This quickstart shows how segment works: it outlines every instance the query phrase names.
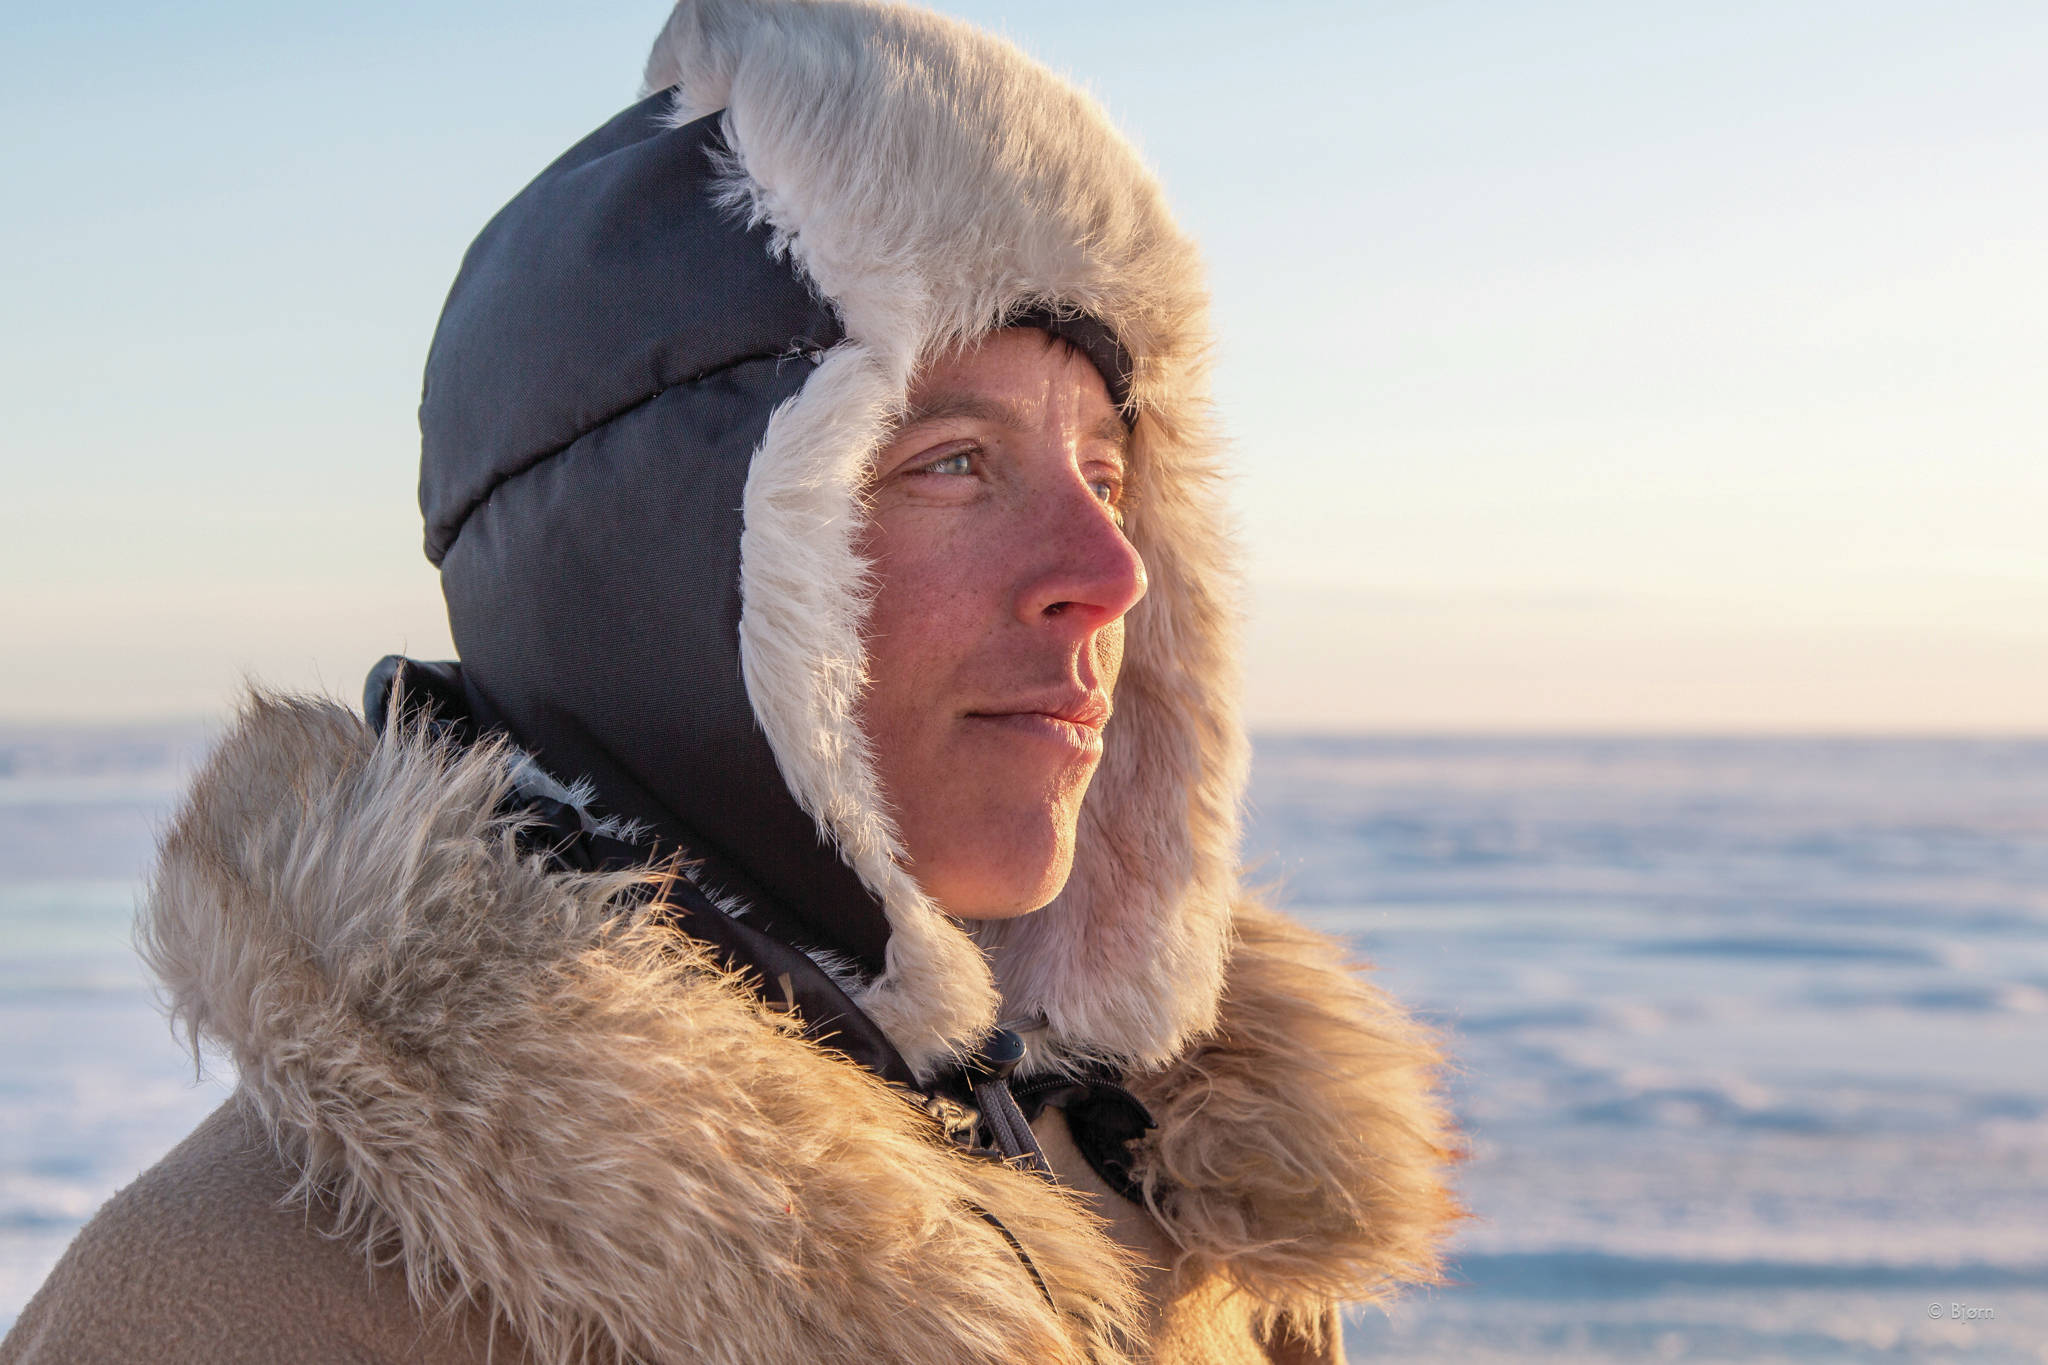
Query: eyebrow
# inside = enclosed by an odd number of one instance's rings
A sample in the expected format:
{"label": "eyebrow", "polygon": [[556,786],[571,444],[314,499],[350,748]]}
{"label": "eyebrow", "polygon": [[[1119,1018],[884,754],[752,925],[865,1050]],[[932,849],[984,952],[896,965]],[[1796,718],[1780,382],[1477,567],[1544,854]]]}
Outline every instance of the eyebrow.
{"label": "eyebrow", "polygon": [[[924,423],[952,419],[985,420],[1013,431],[1026,431],[1033,425],[1023,405],[1005,400],[967,393],[944,394],[910,409],[896,427],[899,432]],[[1085,434],[1096,440],[1114,446],[1120,456],[1128,456],[1130,433],[1120,416],[1113,413],[1104,418]]]}

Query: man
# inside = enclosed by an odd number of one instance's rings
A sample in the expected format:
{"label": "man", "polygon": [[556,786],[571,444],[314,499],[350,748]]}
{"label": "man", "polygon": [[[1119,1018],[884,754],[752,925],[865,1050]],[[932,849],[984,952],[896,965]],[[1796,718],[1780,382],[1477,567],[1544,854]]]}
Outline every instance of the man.
{"label": "man", "polygon": [[235,1059],[238,1096],[89,1225],[0,1351],[10,1360],[1246,1361],[1336,1358],[1335,1306],[1431,1277],[1453,1205],[1440,1180],[1450,1141],[1427,1040],[1320,939],[1239,888],[1236,820],[1246,754],[1234,708],[1232,568],[1201,366],[1209,341],[1195,261],[1143,169],[1091,104],[1001,42],[910,9],[763,0],[680,5],[650,59],[647,97],[563,156],[489,224],[462,266],[427,365],[421,499],[462,665],[382,664],[360,719],[329,703],[258,698],[212,760],[162,849],[143,940],[182,1020]]}

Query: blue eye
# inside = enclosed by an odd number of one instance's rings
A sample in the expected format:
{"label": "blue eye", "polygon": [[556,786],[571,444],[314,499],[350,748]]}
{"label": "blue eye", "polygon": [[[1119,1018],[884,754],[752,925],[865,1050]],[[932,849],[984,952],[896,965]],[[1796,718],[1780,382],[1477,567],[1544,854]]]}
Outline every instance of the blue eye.
{"label": "blue eye", "polygon": [[973,471],[973,452],[962,451],[936,461],[923,467],[923,472],[946,475],[970,475]]}
{"label": "blue eye", "polygon": [[1089,487],[1109,511],[1114,524],[1120,529],[1126,527],[1126,490],[1121,478],[1102,478],[1089,481]]}

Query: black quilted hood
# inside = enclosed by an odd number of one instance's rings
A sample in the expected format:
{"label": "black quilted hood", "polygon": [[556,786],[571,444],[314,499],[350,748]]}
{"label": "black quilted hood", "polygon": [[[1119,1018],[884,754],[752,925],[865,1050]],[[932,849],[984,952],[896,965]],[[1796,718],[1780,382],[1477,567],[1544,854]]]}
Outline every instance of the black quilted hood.
{"label": "black quilted hood", "polygon": [[836,317],[769,248],[766,229],[749,229],[713,201],[723,144],[715,116],[674,128],[662,119],[671,100],[657,94],[619,115],[551,165],[492,220],[469,251],[449,297],[429,356],[421,412],[423,455],[420,490],[428,557],[439,565],[471,710],[505,730],[557,777],[591,782],[605,811],[644,826],[657,849],[692,856],[706,888],[743,899],[755,919],[794,942],[831,949],[869,973],[880,970],[887,929],[878,904],[790,795],[749,705],[738,658],[740,507],[750,459],[776,406],[798,390],[841,331]]}

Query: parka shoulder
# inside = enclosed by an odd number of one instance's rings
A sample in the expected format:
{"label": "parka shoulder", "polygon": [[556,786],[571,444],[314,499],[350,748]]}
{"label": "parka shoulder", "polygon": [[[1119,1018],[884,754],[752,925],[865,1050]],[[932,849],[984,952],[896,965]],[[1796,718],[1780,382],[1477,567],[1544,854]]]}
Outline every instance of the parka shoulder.
{"label": "parka shoulder", "polygon": [[403,1277],[326,1229],[333,1212],[289,1197],[294,1181],[256,1115],[236,1096],[219,1108],[169,1154],[109,1200],[76,1238],[0,1347],[6,1365],[264,1365],[284,1359],[309,1365],[486,1365],[520,1365],[526,1358],[515,1343],[470,1311],[423,1316],[409,1298]]}
{"label": "parka shoulder", "polygon": [[302,1203],[325,1201],[353,1246],[387,1248],[392,1268],[428,1317],[472,1306],[542,1360],[1123,1361],[1134,1304],[1125,1259],[1073,1193],[951,1147],[923,1112],[882,1081],[818,1045],[666,921],[649,873],[563,873],[522,847],[500,804],[512,777],[502,746],[451,747],[418,728],[389,726],[381,739],[344,708],[316,700],[257,697],[215,752],[166,838],[146,907],[143,946],[178,1019],[231,1058]]}

